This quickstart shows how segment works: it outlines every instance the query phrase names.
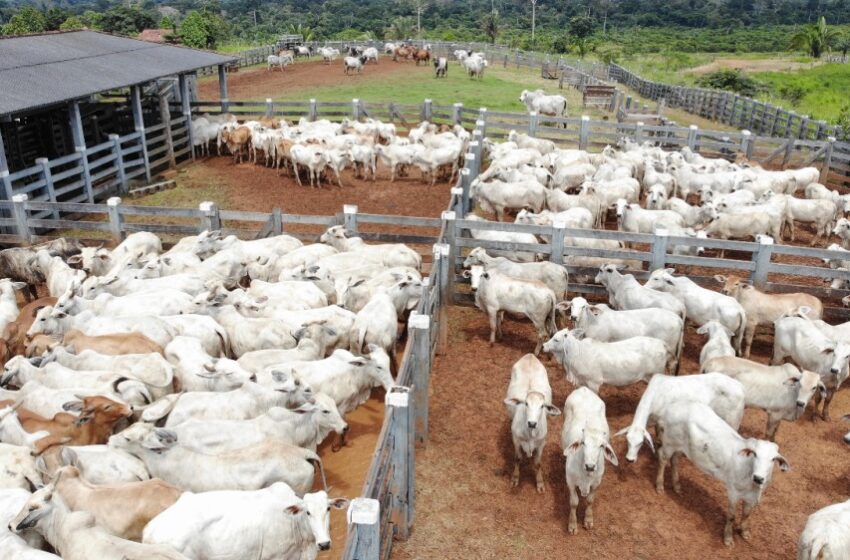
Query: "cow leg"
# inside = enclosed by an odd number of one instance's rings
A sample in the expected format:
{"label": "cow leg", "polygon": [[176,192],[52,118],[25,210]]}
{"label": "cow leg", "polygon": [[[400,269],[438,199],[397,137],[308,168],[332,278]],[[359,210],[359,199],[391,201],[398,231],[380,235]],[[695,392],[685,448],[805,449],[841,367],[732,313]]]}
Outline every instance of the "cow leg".
{"label": "cow leg", "polygon": [[576,534],[577,530],[577,516],[576,512],[579,501],[579,497],[575,487],[571,484],[569,485],[570,501],[570,513],[568,525],[568,532],[571,534]]}
{"label": "cow leg", "polygon": [[767,423],[766,436],[769,441],[775,442],[775,438],[780,422],[780,418],[769,414],[768,416]]}
{"label": "cow leg", "polygon": [[542,455],[543,447],[542,445],[535,450],[533,460],[535,472],[536,485],[536,489],[538,493],[543,493],[545,490],[543,475],[541,466],[542,460]]}
{"label": "cow leg", "polygon": [[512,472],[511,481],[511,486],[516,488],[519,484],[520,474],[520,467],[521,455],[522,451],[518,442],[514,442],[515,453],[514,458],[514,467]]}
{"label": "cow leg", "polygon": [[824,421],[830,421],[829,406],[833,397],[836,391],[832,389],[828,389],[826,396],[824,400],[824,403],[822,411],[821,416]]}
{"label": "cow leg", "polygon": [[819,390],[814,393],[814,404],[811,417],[811,421],[814,422],[816,421],[819,415],[819,410],[821,403],[823,399]]}
{"label": "cow leg", "polygon": [[745,541],[749,541],[751,536],[749,524],[749,518],[756,504],[751,504],[745,501],[744,502],[743,507],[743,511],[741,521],[739,527],[740,533],[742,537]]}
{"label": "cow leg", "polygon": [[493,346],[495,342],[496,338],[496,334],[498,327],[498,311],[493,313],[489,314],[490,334],[490,339],[489,341],[491,346]]}
{"label": "cow leg", "polygon": [[664,482],[665,472],[669,458],[660,448],[658,451],[658,459],[659,463],[656,478],[656,489],[657,493],[662,494],[664,493]]}
{"label": "cow leg", "polygon": [[733,546],[733,526],[736,514],[737,504],[730,496],[730,500],[727,512],[724,530],[723,539],[725,546]]}
{"label": "cow leg", "polygon": [[586,498],[586,508],[584,522],[583,527],[589,530],[593,528],[594,524],[593,508],[593,504],[597,487],[591,489]]}
{"label": "cow leg", "polygon": [[679,481],[679,462],[681,455],[680,453],[674,453],[671,459],[671,473],[673,488],[675,493],[681,496],[682,490]]}
{"label": "cow leg", "polygon": [[750,358],[751,348],[757,326],[757,323],[749,322],[746,326],[744,335],[745,341],[744,351],[743,358]]}

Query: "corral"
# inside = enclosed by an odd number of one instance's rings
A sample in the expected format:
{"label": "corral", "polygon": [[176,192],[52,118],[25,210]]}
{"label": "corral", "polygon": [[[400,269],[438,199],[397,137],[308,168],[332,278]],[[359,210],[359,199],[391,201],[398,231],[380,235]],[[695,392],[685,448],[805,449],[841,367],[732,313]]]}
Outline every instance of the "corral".
{"label": "corral", "polygon": [[[0,224],[15,231],[5,241],[37,242],[62,229],[86,230],[86,236],[120,240],[133,231],[155,231],[168,240],[217,228],[248,240],[286,232],[311,241],[328,226],[339,225],[369,241],[409,243],[430,260],[428,288],[416,311],[430,320],[412,319],[407,352],[396,383],[411,389],[388,401],[391,412],[384,416],[378,398],[349,418],[355,439],[338,455],[320,451],[335,491],[355,498],[376,438],[379,444],[361,495],[381,502],[379,524],[365,510],[354,513],[345,558],[371,558],[390,551],[388,539],[412,536],[391,549],[398,558],[446,558],[458,553],[481,558],[525,557],[571,553],[609,557],[683,558],[710,552],[711,556],[769,558],[791,555],[807,515],[847,494],[840,423],[804,420],[783,424],[777,441],[793,472],[777,475],[753,517],[753,540],[729,550],[722,548],[723,493],[718,486],[689,465],[683,469],[684,495],[658,496],[651,488],[652,462],[646,458],[607,473],[598,499],[596,529],[571,536],[566,532],[567,504],[562,455],[551,433],[543,464],[547,494],[534,494],[526,468],[518,489],[509,488],[510,430],[501,403],[511,364],[533,348],[534,332],[527,323],[506,321],[502,341],[488,348],[488,326],[483,313],[448,303],[469,304],[470,298],[459,273],[467,250],[478,246],[515,253],[524,249],[560,265],[579,255],[640,260],[650,270],[673,266],[710,287],[714,273],[738,272],[769,291],[806,290],[824,299],[830,323],[847,320],[839,300],[850,292],[824,286],[823,279],[846,279],[849,273],[827,269],[820,259],[837,256],[835,252],[787,245],[693,238],[653,233],[616,233],[614,220],[607,221],[608,232],[573,230],[560,225],[517,225],[467,220],[474,201],[473,182],[483,169],[483,138],[502,140],[512,130],[594,152],[627,138],[659,144],[669,150],[687,147],[699,153],[730,158],[741,154],[774,166],[820,165],[822,183],[839,187],[845,180],[842,168],[833,169],[836,154],[845,154],[846,146],[830,141],[784,139],[670,126],[649,126],[482,110],[455,105],[354,102],[229,101],[227,109],[244,118],[265,116],[396,120],[405,125],[423,120],[462,125],[474,134],[460,179],[450,194],[444,183],[431,188],[410,177],[393,185],[356,180],[343,174],[344,187],[302,188],[273,169],[252,164],[232,164],[226,156],[211,158],[181,171],[179,188],[152,196],[157,206],[129,205],[113,198],[107,205],[67,204],[21,198],[0,204],[13,217],[0,220]],[[613,432],[627,424],[640,397],[640,385],[621,389],[606,387],[601,391]],[[566,238],[589,237],[632,242],[632,248],[588,252],[563,244]],[[475,230],[532,234],[539,238],[531,244],[470,239]],[[574,279],[587,267],[570,265],[570,292],[602,302],[600,286]],[[687,333],[682,373],[696,373],[701,338],[690,329]],[[555,362],[546,360],[558,408],[572,388]],[[748,411],[742,433],[762,437],[765,415]],[[761,361],[770,356],[771,337],[762,331],[753,346],[754,357]],[[341,553],[345,524],[342,514],[333,514],[334,554]],[[833,401],[833,418],[845,412],[850,404],[845,390]],[[704,256],[675,255],[675,245],[703,246]],[[221,110],[221,102],[195,104],[196,114]],[[184,196],[189,208],[167,209],[169,199]],[[439,347],[441,355],[434,363],[432,385],[428,388],[432,352]],[[621,461],[625,450],[622,438],[612,442]],[[188,182],[199,186],[197,195],[186,194]],[[199,198],[218,202],[195,209]],[[410,463],[418,455],[415,482]],[[342,202],[358,204],[338,213]],[[414,442],[428,444],[413,452]],[[648,271],[634,270],[642,280]],[[559,431],[559,419],[549,429]]]}

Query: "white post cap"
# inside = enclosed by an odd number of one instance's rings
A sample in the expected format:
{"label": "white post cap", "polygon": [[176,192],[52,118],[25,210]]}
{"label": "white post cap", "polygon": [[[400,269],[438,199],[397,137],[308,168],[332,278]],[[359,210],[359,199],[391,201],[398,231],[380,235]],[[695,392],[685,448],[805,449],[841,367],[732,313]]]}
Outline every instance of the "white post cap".
{"label": "white post cap", "polygon": [[415,313],[410,314],[408,321],[408,327],[411,329],[430,329],[430,316],[413,312]]}
{"label": "white post cap", "polygon": [[762,235],[760,236],[759,237],[759,243],[762,245],[770,245],[774,244],[774,239],[770,236],[766,235]]}
{"label": "white post cap", "polygon": [[404,408],[408,406],[410,389],[407,387],[397,385],[390,388],[389,392],[386,393],[385,398],[385,405],[400,408]]}
{"label": "white post cap", "polygon": [[[462,195],[463,193],[463,188],[461,187],[452,187],[450,190],[450,194],[453,195]],[[468,175],[468,169],[467,171],[466,169],[467,173]]]}
{"label": "white post cap", "polygon": [[12,196],[12,201],[15,203],[20,203],[25,202],[29,199],[27,194],[16,194]]}
{"label": "white post cap", "polygon": [[456,219],[456,214],[454,211],[450,211],[446,210],[448,211],[443,211],[441,214],[441,219],[444,220],[452,220]]}
{"label": "white post cap", "polygon": [[110,197],[107,201],[107,205],[110,206],[117,206],[121,204],[123,200],[119,197]]}
{"label": "white post cap", "polygon": [[668,229],[664,228],[656,228],[654,232],[656,236],[663,236],[665,237],[669,235],[669,233]]}
{"label": "white post cap", "polygon": [[204,201],[199,204],[199,209],[203,212],[211,212],[213,208],[215,205],[215,203],[211,201]]}
{"label": "white post cap", "polygon": [[343,207],[343,213],[346,214],[357,214],[358,212],[358,207],[357,205],[353,205],[345,204]]}
{"label": "white post cap", "polygon": [[351,500],[349,506],[347,513],[347,517],[349,525],[353,524],[368,525],[373,525],[377,524],[380,516],[380,502],[375,499],[358,497]]}

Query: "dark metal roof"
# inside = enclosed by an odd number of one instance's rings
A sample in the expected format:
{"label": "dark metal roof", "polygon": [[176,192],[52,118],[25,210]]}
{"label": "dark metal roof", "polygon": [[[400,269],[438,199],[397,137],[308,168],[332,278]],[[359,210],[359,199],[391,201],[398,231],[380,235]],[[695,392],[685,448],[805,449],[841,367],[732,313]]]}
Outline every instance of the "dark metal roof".
{"label": "dark metal roof", "polygon": [[91,31],[70,32],[14,37],[0,39],[0,115],[15,113],[82,98],[105,91],[148,82],[162,77],[196,70],[203,67],[235,61],[234,57],[182,47],[153,43]]}

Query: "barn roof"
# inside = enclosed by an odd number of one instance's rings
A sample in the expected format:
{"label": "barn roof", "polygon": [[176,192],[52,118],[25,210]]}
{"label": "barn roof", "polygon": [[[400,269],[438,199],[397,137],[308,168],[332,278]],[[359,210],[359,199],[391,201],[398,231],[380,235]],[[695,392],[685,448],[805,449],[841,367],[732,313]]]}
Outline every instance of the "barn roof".
{"label": "barn roof", "polygon": [[196,70],[203,67],[231,62],[234,57],[183,47],[159,44],[92,31],[65,32],[4,38],[0,39],[0,115],[16,113],[83,98],[106,91],[149,82],[158,78]]}

